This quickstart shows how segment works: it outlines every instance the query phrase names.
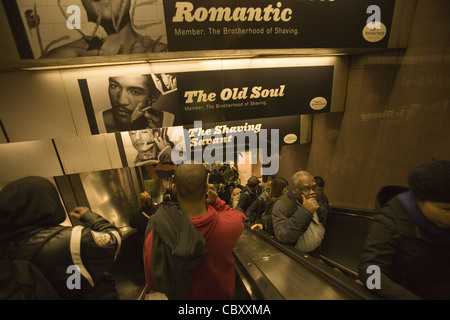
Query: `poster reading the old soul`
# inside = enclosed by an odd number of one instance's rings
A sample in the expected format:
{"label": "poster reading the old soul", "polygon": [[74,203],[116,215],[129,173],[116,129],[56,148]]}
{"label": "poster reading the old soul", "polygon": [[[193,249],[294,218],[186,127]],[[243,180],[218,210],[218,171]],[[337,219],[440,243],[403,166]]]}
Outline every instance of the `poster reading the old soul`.
{"label": "poster reading the old soul", "polygon": [[297,116],[303,114],[329,112],[331,107],[334,66],[313,66],[243,69],[151,74],[134,74],[84,79],[78,80],[87,116],[92,134],[167,127],[183,125],[192,126],[196,120],[206,124],[221,123],[227,121],[288,116]]}
{"label": "poster reading the old soul", "polygon": [[282,0],[278,1],[236,0],[193,0],[187,1],[167,0],[49,0],[2,0],[21,59],[56,58],[151,53],[155,52],[238,49],[305,48],[388,48],[395,0]]}
{"label": "poster reading the old soul", "polygon": [[196,120],[201,120],[206,123],[244,119],[285,116],[325,112],[330,112],[334,66],[305,66],[303,67],[265,68],[177,73],[178,92],[179,102],[181,109],[183,124],[191,124]]}

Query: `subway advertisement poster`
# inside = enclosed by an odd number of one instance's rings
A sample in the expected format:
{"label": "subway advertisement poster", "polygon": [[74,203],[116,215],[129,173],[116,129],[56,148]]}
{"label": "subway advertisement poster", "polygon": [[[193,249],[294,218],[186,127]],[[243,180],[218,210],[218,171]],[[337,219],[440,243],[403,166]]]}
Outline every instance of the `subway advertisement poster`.
{"label": "subway advertisement poster", "polygon": [[278,1],[202,0],[178,1],[179,0],[151,1],[142,0],[88,1],[75,0],[57,1],[2,0],[13,36],[21,59],[62,58],[206,50],[324,48],[388,48],[393,15],[396,0],[352,0],[304,1],[282,0]]}

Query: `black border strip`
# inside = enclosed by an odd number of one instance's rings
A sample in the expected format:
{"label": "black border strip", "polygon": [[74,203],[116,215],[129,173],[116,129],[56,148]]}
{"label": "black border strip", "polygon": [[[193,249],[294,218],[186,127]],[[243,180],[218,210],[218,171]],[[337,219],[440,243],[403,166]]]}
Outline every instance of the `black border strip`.
{"label": "black border strip", "polygon": [[91,134],[99,134],[99,131],[95,116],[95,115],[91,99],[89,89],[87,83],[87,79],[78,79],[78,81],[82,97],[83,102],[88,120],[90,129],[91,130]]}
{"label": "black border strip", "polygon": [[60,156],[55,143],[54,139],[51,139],[52,143],[54,147],[54,149],[56,153],[60,166],[62,170],[63,175],[66,175],[63,164],[61,160]]}
{"label": "black border strip", "polygon": [[114,132],[119,152],[122,164],[122,167],[129,167],[128,162],[127,164],[127,159],[123,143],[121,135],[121,132]]}
{"label": "black border strip", "polygon": [[26,31],[24,26],[19,8],[16,1],[8,0],[2,0],[3,7],[7,16],[10,27],[21,59],[33,59],[35,58],[32,51]]}
{"label": "black border strip", "polygon": [[10,142],[10,140],[7,134],[4,126],[0,118],[0,127],[5,137],[5,138],[8,143]]}

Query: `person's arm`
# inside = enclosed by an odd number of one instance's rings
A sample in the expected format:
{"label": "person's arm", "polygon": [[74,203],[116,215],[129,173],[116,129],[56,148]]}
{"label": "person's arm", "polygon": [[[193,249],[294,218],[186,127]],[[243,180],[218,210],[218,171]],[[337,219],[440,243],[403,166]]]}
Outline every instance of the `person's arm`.
{"label": "person's arm", "polygon": [[277,240],[283,243],[288,243],[292,244],[296,242],[301,234],[296,228],[292,228],[286,227],[286,223],[287,223],[289,219],[287,215],[288,215],[287,207],[282,200],[278,200],[274,205],[272,212],[272,219],[274,231],[275,236]]}
{"label": "person's arm", "polygon": [[260,200],[258,197],[256,200],[252,202],[252,203],[247,209],[245,213],[246,217],[253,223],[256,219],[258,215],[258,212]]}
{"label": "person's arm", "polygon": [[121,237],[119,229],[101,216],[93,212],[87,207],[76,207],[68,214],[73,218],[77,219],[83,222],[85,226],[95,231],[111,233],[114,237],[116,239]]}
{"label": "person's arm", "polygon": [[70,243],[72,255],[75,264],[86,270],[81,272],[88,280],[93,285],[113,264],[120,248],[121,242],[121,235],[119,229],[99,215],[93,212],[88,207],[77,207],[69,213],[71,217],[78,219],[84,223],[84,227],[78,226],[73,228]]}
{"label": "person's arm", "polygon": [[[391,279],[391,270],[395,254],[397,250],[396,245],[396,240],[395,223],[390,219],[385,216],[378,215],[371,224],[369,230],[366,240],[365,247],[361,257],[359,268],[359,277],[363,284],[375,294],[386,299],[420,299],[419,297]],[[368,281],[372,283],[372,273],[370,266],[374,266],[380,269],[379,289],[375,288],[371,289],[368,286]]]}
{"label": "person's arm", "polygon": [[240,216],[242,217],[244,223],[245,219],[245,214],[242,212],[233,208],[226,204],[226,202],[218,197],[214,185],[210,184],[209,187],[206,202],[207,205],[211,205],[216,211],[220,213],[224,212],[231,213],[235,213]]}
{"label": "person's arm", "polygon": [[246,204],[249,198],[249,194],[246,192],[242,192],[241,191],[239,200],[235,208],[235,209],[244,213],[245,213],[245,210],[242,208],[246,207]]}

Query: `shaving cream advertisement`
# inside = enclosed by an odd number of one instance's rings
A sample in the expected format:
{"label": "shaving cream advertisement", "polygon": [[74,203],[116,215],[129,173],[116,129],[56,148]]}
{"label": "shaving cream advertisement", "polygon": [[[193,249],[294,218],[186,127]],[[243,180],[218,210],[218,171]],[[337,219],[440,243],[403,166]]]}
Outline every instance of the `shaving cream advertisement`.
{"label": "shaving cream advertisement", "polygon": [[224,70],[174,73],[112,75],[107,77],[80,79],[78,81],[86,113],[92,134],[129,131],[136,130],[177,126],[192,126],[195,121],[201,121],[205,124],[215,124],[230,121],[239,121],[238,126],[245,126],[246,119],[298,116],[304,114],[330,112],[334,66],[308,66],[303,67]]}
{"label": "shaving cream advertisement", "polygon": [[65,1],[1,0],[21,59],[63,58],[186,51],[239,49],[284,49],[307,48],[388,48],[394,9],[396,0],[305,0],[301,1],[287,0],[272,1],[240,0],[191,0],[187,1],[171,0],[158,1],[136,0],[75,0]]}
{"label": "shaving cream advertisement", "polygon": [[331,102],[333,74],[334,70],[333,66],[314,66],[311,67],[273,68],[230,70],[180,73],[177,76],[180,106],[184,124],[192,123],[196,120],[201,120],[205,123],[245,119],[283,116],[325,112],[329,112]]}
{"label": "shaving cream advertisement", "polygon": [[[210,0],[184,1],[170,0],[164,2],[164,7],[167,37],[170,51],[208,50],[215,49],[300,48],[388,47],[388,34],[391,24],[395,1],[389,0],[374,1],[360,0],[272,1]],[[377,31],[372,28],[371,21],[377,21]]]}

